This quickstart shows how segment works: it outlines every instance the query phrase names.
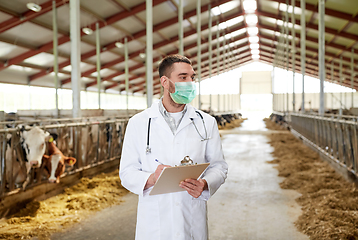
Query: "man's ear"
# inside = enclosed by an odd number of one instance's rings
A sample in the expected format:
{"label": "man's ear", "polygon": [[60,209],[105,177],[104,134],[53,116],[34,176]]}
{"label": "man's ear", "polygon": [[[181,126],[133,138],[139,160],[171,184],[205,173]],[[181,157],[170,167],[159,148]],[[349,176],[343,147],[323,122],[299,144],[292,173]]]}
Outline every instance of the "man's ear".
{"label": "man's ear", "polygon": [[167,77],[165,76],[163,76],[160,78],[161,84],[162,85],[164,89],[168,89],[169,87],[169,81]]}

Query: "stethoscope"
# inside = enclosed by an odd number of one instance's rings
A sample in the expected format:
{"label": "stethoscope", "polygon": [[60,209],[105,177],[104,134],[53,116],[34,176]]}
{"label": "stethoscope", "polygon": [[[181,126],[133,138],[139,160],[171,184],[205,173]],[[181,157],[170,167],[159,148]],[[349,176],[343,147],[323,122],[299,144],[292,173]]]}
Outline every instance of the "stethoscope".
{"label": "stethoscope", "polygon": [[[190,118],[197,132],[201,139],[201,141],[205,141],[210,139],[207,134],[207,131],[205,123],[202,115],[199,111],[195,111],[200,117],[203,123],[204,128],[205,132],[205,138],[201,135],[193,119],[194,118]],[[151,118],[149,118],[148,124],[147,141],[146,154],[147,154],[151,153],[151,149],[149,143],[150,136],[150,132]]]}

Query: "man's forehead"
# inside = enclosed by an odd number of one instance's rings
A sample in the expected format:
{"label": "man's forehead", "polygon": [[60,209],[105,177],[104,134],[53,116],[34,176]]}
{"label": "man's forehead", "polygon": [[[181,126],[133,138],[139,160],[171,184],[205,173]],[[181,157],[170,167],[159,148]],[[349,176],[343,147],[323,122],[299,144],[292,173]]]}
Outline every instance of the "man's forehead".
{"label": "man's forehead", "polygon": [[173,68],[172,75],[173,73],[178,75],[179,74],[187,74],[191,75],[195,74],[195,73],[191,65],[187,63],[182,62],[178,62],[173,64]]}

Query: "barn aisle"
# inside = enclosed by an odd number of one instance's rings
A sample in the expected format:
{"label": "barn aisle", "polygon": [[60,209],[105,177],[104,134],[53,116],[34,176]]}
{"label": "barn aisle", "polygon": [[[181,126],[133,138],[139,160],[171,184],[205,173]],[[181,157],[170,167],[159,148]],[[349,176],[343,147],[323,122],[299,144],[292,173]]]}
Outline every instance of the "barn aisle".
{"label": "barn aisle", "polygon": [[297,231],[293,223],[301,213],[299,205],[293,200],[299,196],[297,192],[290,190],[282,190],[279,185],[282,180],[277,176],[278,172],[273,165],[265,162],[273,159],[270,154],[272,147],[267,143],[268,139],[265,135],[271,132],[265,128],[265,125],[262,119],[254,116],[244,122],[241,127],[237,129],[221,131],[223,138],[222,143],[225,157],[229,165],[229,173],[226,182],[210,200],[208,203],[209,233],[211,240],[266,240],[270,239],[281,240],[293,239],[301,240],[310,238]]}
{"label": "barn aisle", "polygon": [[[278,172],[273,165],[265,162],[273,159],[270,154],[272,149],[266,136],[270,131],[266,129],[262,118],[253,117],[245,121],[240,128],[221,131],[224,154],[229,165],[229,174],[226,182],[210,200],[208,204],[209,232],[210,240],[288,240],[303,240],[309,238],[298,232],[293,223],[300,214],[300,208],[294,199],[300,195],[296,192],[291,190],[282,190],[279,186],[279,182],[283,180],[277,176]],[[121,205],[115,206],[101,211],[64,232],[51,235],[51,240],[89,240],[102,239],[106,240],[119,239],[129,240],[134,239],[137,197],[132,194],[128,194]]]}

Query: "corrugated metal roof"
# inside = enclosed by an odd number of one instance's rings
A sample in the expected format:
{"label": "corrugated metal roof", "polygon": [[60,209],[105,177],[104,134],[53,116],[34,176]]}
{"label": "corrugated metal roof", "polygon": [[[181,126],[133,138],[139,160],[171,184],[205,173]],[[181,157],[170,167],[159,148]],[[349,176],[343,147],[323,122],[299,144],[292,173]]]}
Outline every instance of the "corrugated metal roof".
{"label": "corrugated metal roof", "polygon": [[[202,43],[201,47],[202,79],[209,77],[209,21],[208,6],[213,7],[212,46],[212,60],[213,74],[217,73],[217,59],[220,64],[220,73],[225,67],[232,68],[254,61],[249,41],[248,22],[256,16],[258,21],[252,25],[258,28],[259,61],[287,68],[281,55],[286,52],[281,50],[286,36],[283,32],[286,8],[286,3],[292,4],[292,0],[201,0],[201,33]],[[42,7],[41,11],[35,12],[27,8],[28,0],[0,0],[0,82],[18,84],[54,87],[53,58],[52,1],[42,0],[32,1]],[[80,14],[81,28],[88,27],[95,31],[95,25],[98,21],[100,28],[100,40],[102,51],[100,56],[102,69],[100,73],[102,80],[102,88],[107,91],[116,92],[124,91],[124,49],[115,47],[116,42],[124,42],[124,37],[128,38],[130,78],[130,92],[145,94],[145,64],[140,54],[145,53],[146,45],[146,2],[142,0],[82,0]],[[343,66],[343,85],[351,87],[351,57],[353,56],[354,72],[358,72],[358,15],[358,0],[327,0],[325,4],[326,74],[327,80],[339,82],[339,60],[342,56]],[[153,63],[154,67],[164,55],[178,53],[178,0],[153,0]],[[71,89],[69,0],[55,0],[57,8],[58,24],[59,59],[61,87]],[[306,75],[318,77],[318,0],[306,0]],[[97,90],[96,69],[96,41],[95,34],[89,35],[82,33],[81,42],[81,57],[82,87],[89,90]],[[196,0],[184,0],[184,44],[185,54],[193,61],[195,69],[197,63]],[[295,19],[296,71],[300,73],[301,63],[300,18],[301,14],[300,1],[295,0]],[[245,11],[243,4],[251,1],[256,2],[257,8],[252,14]],[[291,35],[292,21],[292,7],[288,7],[288,31]],[[154,94],[160,94],[159,81],[154,81]],[[217,24],[219,24],[219,57],[217,53]],[[358,90],[358,74],[354,78],[354,88]],[[289,50],[289,69],[292,69],[292,54]],[[292,35],[288,36],[288,44],[291,49]],[[332,80],[330,68],[334,65],[334,75]],[[154,71],[154,79],[158,78],[156,71]]]}

